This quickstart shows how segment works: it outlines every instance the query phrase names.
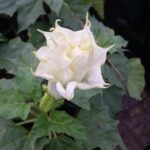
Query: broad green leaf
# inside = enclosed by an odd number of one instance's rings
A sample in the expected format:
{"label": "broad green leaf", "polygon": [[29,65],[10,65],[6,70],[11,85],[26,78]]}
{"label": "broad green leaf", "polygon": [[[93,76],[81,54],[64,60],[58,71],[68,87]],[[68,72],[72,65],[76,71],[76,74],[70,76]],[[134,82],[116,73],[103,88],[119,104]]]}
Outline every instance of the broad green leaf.
{"label": "broad green leaf", "polygon": [[[28,135],[28,131],[21,127],[14,124],[13,122],[9,121],[6,120],[0,117],[0,144],[1,150],[23,150],[23,147],[25,142]],[[32,149],[27,149],[30,150]]]}
{"label": "broad green leaf", "polygon": [[18,13],[19,30],[20,31],[21,31],[27,28],[28,28],[28,26],[36,22],[37,18],[42,15],[46,14],[46,12],[44,10],[43,6],[43,2],[47,2],[46,3],[52,10],[58,14],[59,14],[59,12],[62,6],[63,2],[63,0],[42,0],[44,1],[40,0],[29,0],[23,1],[25,0],[20,0],[17,2],[18,8],[19,6]]}
{"label": "broad green leaf", "polygon": [[72,98],[71,102],[84,109],[89,110],[90,110],[90,108],[89,99],[93,96],[100,93],[100,89],[92,89],[90,90],[77,90],[75,91],[75,95],[73,99]]}
{"label": "broad green leaf", "polygon": [[0,14],[6,14],[12,16],[14,14],[18,7],[16,4],[16,1],[12,0],[0,0]]}
{"label": "broad green leaf", "polygon": [[49,124],[50,126],[50,121],[47,115],[45,114],[41,114],[36,120],[33,127],[32,128],[29,134],[27,139],[26,140],[24,144],[24,149],[22,150],[36,150],[37,145],[36,147],[35,143],[36,144],[38,139],[42,137],[47,136],[49,133],[50,135]]}
{"label": "broad green leaf", "polygon": [[40,130],[36,130],[35,132],[32,131],[33,129],[29,132],[20,126],[17,125],[12,122],[6,120],[2,118],[0,118],[0,144],[1,150],[42,150],[46,143],[47,145],[48,141],[45,137],[40,138],[38,137],[44,136],[39,132],[38,131]]}
{"label": "broad green leaf", "polygon": [[123,93],[121,89],[114,86],[111,86],[113,87],[108,87],[110,88],[106,89],[103,90],[101,95],[97,95],[97,99],[101,100],[103,104],[106,104],[104,105],[108,106],[110,114],[112,117],[115,117],[115,114],[120,111],[122,110],[122,99]]}
{"label": "broad green leaf", "polygon": [[28,28],[28,26],[36,22],[37,18],[42,15],[46,14],[45,10],[44,12],[43,2],[44,2],[58,15],[60,11],[60,10],[62,7],[64,1],[62,0],[42,0],[44,1],[40,0],[29,0],[23,1],[25,0],[19,0],[21,1],[17,1],[18,9],[19,7],[18,12],[18,17],[19,27],[19,31],[21,31]]}
{"label": "broad green leaf", "polygon": [[95,97],[91,99],[91,109],[90,111],[82,110],[79,112],[79,116],[78,117],[87,129],[88,135],[88,140],[83,144],[86,146],[88,150],[90,150],[97,147],[101,148],[101,150],[113,150],[118,144],[123,148],[121,149],[126,150],[125,146],[124,145],[121,140],[120,136],[117,130],[117,121],[113,120],[109,115],[108,108],[104,105],[103,105],[100,100],[96,95]]}
{"label": "broad green leaf", "polygon": [[21,95],[23,95],[25,99],[30,100],[30,99],[35,100],[37,101],[41,96],[41,84],[39,80],[34,76],[33,75],[30,69],[31,68],[22,67],[20,68],[18,68],[18,70],[16,74],[16,76],[14,80],[15,80],[16,87],[19,92],[23,94]]}
{"label": "broad green leaf", "polygon": [[106,64],[106,65],[103,66],[103,75],[108,81],[111,85],[115,85],[116,86],[124,89],[124,86],[122,82],[119,77],[118,77],[116,73],[112,68],[112,67]]}
{"label": "broad green leaf", "polygon": [[18,19],[19,27],[19,31],[21,31],[27,28],[29,25],[34,23],[39,16],[45,14],[45,12],[43,6],[43,1],[41,0],[21,0],[17,1],[17,4],[19,8],[18,11]]}
{"label": "broad green leaf", "polygon": [[46,146],[46,150],[83,150],[83,149],[79,144],[75,143],[75,141],[68,137],[64,136],[56,136],[58,137],[53,137],[55,138],[51,139],[50,143]]}
{"label": "broad green leaf", "polygon": [[35,143],[36,139],[41,138],[39,137],[50,135],[52,131],[53,132],[60,133],[64,133],[77,139],[86,139],[85,134],[85,130],[81,123],[77,120],[74,118],[73,118],[66,113],[61,111],[53,111],[50,117],[46,114],[41,114],[37,119],[31,131],[30,135],[31,135],[29,139],[26,141],[26,145],[31,145],[33,147]]}
{"label": "broad green leaf", "polygon": [[0,85],[0,86],[2,89],[4,88],[8,89],[13,87],[14,88],[26,99],[31,100],[29,99],[34,99],[34,100],[38,99],[41,95],[41,90],[40,81],[36,80],[38,79],[32,75],[30,68],[25,68],[27,67],[21,68],[18,66],[26,66],[30,67],[32,63],[36,63],[33,60],[32,47],[33,49],[32,45],[23,43],[18,39],[16,39],[11,41],[7,44],[3,44],[1,50],[2,54],[0,57],[2,57],[0,61],[1,63],[5,65],[0,66],[5,68],[10,72],[14,72],[18,67],[18,70],[16,74],[16,77],[12,79],[5,81],[7,80],[1,80]]}
{"label": "broad green leaf", "polygon": [[51,9],[52,10],[58,15],[59,15],[59,13],[64,2],[64,0],[44,0]]}
{"label": "broad green leaf", "polygon": [[14,84],[15,84],[13,79],[0,79],[0,89],[5,89],[5,90],[9,89],[14,88]]}
{"label": "broad green leaf", "polygon": [[41,88],[40,81],[32,75],[32,74],[29,68],[18,68],[15,78],[13,78],[8,80],[2,79],[4,80],[0,80],[0,96],[1,94],[0,101],[0,107],[1,107],[0,111],[0,115],[8,119],[13,118],[19,117],[23,119],[26,119],[29,113],[30,109],[30,104],[25,102],[25,100],[33,100],[38,101],[41,96]]}
{"label": "broad green leaf", "polygon": [[[6,134],[8,133],[4,133],[4,135],[6,138],[9,148],[12,146],[12,150],[41,150],[43,150],[38,148],[41,147],[48,143],[47,139],[42,139],[49,134],[49,128],[48,128],[50,123],[46,114],[41,114],[37,119],[34,124],[30,132],[26,132],[26,135],[20,135],[18,139],[18,137],[14,137],[13,134],[10,133],[9,132],[9,136],[13,138],[16,142],[16,143],[12,143],[12,138],[11,140],[5,136],[7,136]],[[11,125],[7,126],[6,125],[8,131],[11,130],[12,133],[14,132],[15,134],[15,129],[17,134],[17,130],[22,129],[22,130],[24,129],[20,127],[16,125],[15,126],[12,122],[11,124],[9,123]],[[18,149],[15,149],[15,144],[18,146]],[[22,140],[23,142],[20,145],[20,143]],[[6,149],[3,150],[10,150],[6,148]],[[14,129],[12,129],[10,128],[14,127]],[[38,143],[38,145],[37,145],[37,141]],[[1,139],[0,142],[1,144]],[[36,147],[38,146],[39,146],[40,147]],[[11,135],[13,136],[10,136]]]}
{"label": "broad green leaf", "polygon": [[30,69],[25,67],[20,67],[16,73],[16,76],[14,78],[6,80],[5,79],[1,80],[0,81],[0,89],[6,89],[4,90],[14,88],[21,96],[22,94],[22,97],[26,100],[33,100],[38,101],[41,96],[41,82],[32,74]]}
{"label": "broad green leaf", "polygon": [[29,25],[33,24],[37,19],[40,16],[45,14],[45,12],[43,6],[43,2],[46,2],[49,7],[58,15],[62,6],[64,2],[63,0],[30,0],[8,0],[10,1],[4,0],[0,0],[0,14],[6,14],[12,16],[17,10],[18,15],[19,31],[21,31],[27,29]]}
{"label": "broad green leaf", "polygon": [[35,143],[35,148],[33,149],[38,150],[43,150],[45,147],[49,142],[49,140],[45,137],[40,137],[42,138],[38,138]]}
{"label": "broad green leaf", "polygon": [[37,61],[34,56],[32,52],[32,51],[36,49],[29,43],[22,42],[19,38],[15,38],[8,43],[2,44],[0,46],[0,68],[4,68],[10,73],[15,73],[18,67],[27,67],[31,68],[35,66],[37,63]]}
{"label": "broad green leaf", "polygon": [[94,17],[90,19],[92,24],[91,28],[94,35],[96,39],[97,44],[100,46],[105,48],[110,46],[113,45],[115,45],[108,51],[112,54],[116,52],[122,47],[126,47],[127,45],[127,41],[126,41],[120,36],[115,36],[114,32],[113,30],[109,28],[104,26],[103,24],[99,22],[94,18]]}
{"label": "broad green leaf", "polygon": [[[141,99],[140,96],[145,86],[144,73],[144,69],[140,62],[141,61],[137,58],[138,59],[130,59],[128,60],[125,56],[118,54],[112,54],[114,55],[110,55],[109,60],[110,62],[111,60],[111,64],[108,63],[108,64],[104,66],[103,71],[104,77],[107,78],[110,83],[116,85],[116,86],[121,88],[125,91],[127,89],[130,96],[138,100],[138,99],[140,100]],[[118,71],[121,76],[121,78],[116,71],[116,70]],[[112,66],[113,64],[113,68]]]}
{"label": "broad green leaf", "polygon": [[16,91],[15,89],[11,88],[12,89],[4,90],[0,90],[0,116],[2,116],[7,119],[9,119],[19,117],[23,119],[24,120],[26,119],[30,111],[30,106],[31,108],[30,104],[26,104],[24,100],[24,99],[21,94]]}
{"label": "broad green leaf", "polygon": [[70,116],[66,113],[62,111],[55,111],[51,114],[50,119],[51,117],[51,123],[50,127],[52,131],[54,131],[58,133],[64,133],[77,139],[86,139],[85,130],[84,126],[76,119]]}
{"label": "broad green leaf", "polygon": [[134,59],[130,59],[126,65],[125,68],[127,70],[129,70],[127,82],[127,86],[130,96],[137,99],[141,99],[141,93],[142,93],[145,86],[144,71],[144,69],[139,59],[138,59],[132,58]]}
{"label": "broad green leaf", "polygon": [[33,44],[37,49],[41,47],[45,42],[45,38],[42,34],[37,31],[37,29],[43,30],[44,31],[48,31],[50,27],[49,24],[43,23],[45,22],[39,21],[41,22],[36,22],[36,23],[32,25],[28,28],[29,42]]}
{"label": "broad green leaf", "polygon": [[113,63],[114,64],[121,68],[121,67],[126,64],[124,63],[127,63],[128,59],[124,54],[122,49],[122,51],[118,51],[118,52],[112,55],[108,55],[108,57]]}
{"label": "broad green leaf", "polygon": [[62,8],[61,8],[59,17],[63,20],[64,26],[66,26],[70,28],[75,29],[75,30],[83,28],[84,24],[84,21],[83,23],[81,22],[85,20],[86,13],[88,12],[89,8],[91,5],[91,4],[90,0],[64,0],[64,2]]}
{"label": "broad green leaf", "polygon": [[98,14],[103,20],[104,18],[104,0],[92,0],[92,7],[94,7]]}
{"label": "broad green leaf", "polygon": [[[108,55],[108,60],[109,58],[110,63],[108,62],[105,66],[104,64],[102,69],[104,78],[106,78],[111,85],[114,85],[123,89],[125,89],[124,85],[121,79],[117,74],[115,70],[118,70],[124,79],[125,81],[126,79],[127,74],[126,71],[128,70],[123,69],[128,60],[123,54],[119,53],[116,53],[112,55]],[[110,64],[111,62],[112,64],[112,65]],[[113,64],[114,68],[112,66]]]}

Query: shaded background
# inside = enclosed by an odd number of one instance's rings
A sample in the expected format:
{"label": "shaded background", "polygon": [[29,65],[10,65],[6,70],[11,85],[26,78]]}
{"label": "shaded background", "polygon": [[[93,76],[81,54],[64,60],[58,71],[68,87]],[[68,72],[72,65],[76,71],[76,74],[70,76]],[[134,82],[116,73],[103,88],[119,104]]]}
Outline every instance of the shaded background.
{"label": "shaded background", "polygon": [[[150,0],[105,0],[105,19],[101,20],[98,16],[95,10],[91,8],[90,12],[95,15],[101,21],[107,26],[111,27],[117,35],[121,35],[124,39],[128,41],[128,45],[126,49],[130,51],[125,53],[127,57],[131,58],[132,57],[139,57],[145,69],[145,75],[146,85],[145,90],[143,94],[143,98],[141,102],[136,101],[136,100],[126,96],[124,97],[122,102],[123,106],[123,111],[119,112],[116,117],[119,121],[118,128],[124,142],[129,150],[150,150],[150,57],[149,53],[150,49]],[[118,146],[115,150],[122,150]]]}
{"label": "shaded background", "polygon": [[114,29],[116,34],[118,34],[122,36],[129,42],[128,45],[127,49],[129,49],[131,53],[127,53],[127,56],[132,57],[140,57],[145,68],[146,72],[145,76],[146,78],[146,91],[150,92],[150,59],[149,55],[150,47],[150,0],[105,0],[105,18],[104,23]]}
{"label": "shaded background", "polygon": [[[116,33],[122,36],[129,42],[127,48],[131,51],[125,54],[129,57],[140,57],[143,65],[144,65],[146,73],[145,72],[146,85],[146,89],[145,87],[146,94],[143,94],[143,102],[138,102],[128,97],[123,97],[123,104],[124,110],[117,114],[117,118],[120,122],[118,126],[121,135],[125,143],[130,150],[150,150],[150,99],[149,95],[150,91],[150,59],[149,55],[150,47],[150,0],[105,0],[105,18],[104,23],[114,29]],[[119,148],[116,150],[120,150]]]}

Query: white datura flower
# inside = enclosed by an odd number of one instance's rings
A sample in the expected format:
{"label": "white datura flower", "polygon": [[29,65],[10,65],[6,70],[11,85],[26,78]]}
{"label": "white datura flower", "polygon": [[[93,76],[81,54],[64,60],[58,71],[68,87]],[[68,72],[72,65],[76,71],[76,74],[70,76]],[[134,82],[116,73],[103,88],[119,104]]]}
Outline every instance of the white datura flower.
{"label": "white datura flower", "polygon": [[46,46],[41,47],[38,51],[35,52],[35,55],[39,62],[37,69],[34,73],[35,76],[41,77],[48,80],[48,90],[49,94],[53,96],[56,99],[64,98],[70,101],[74,96],[74,90],[77,88],[83,90],[87,90],[93,88],[106,88],[109,84],[105,83],[102,76],[101,71],[101,66],[106,60],[106,56],[107,52],[111,47],[107,48],[103,48],[97,45],[95,40],[93,34],[90,29],[91,24],[87,15],[85,25],[83,29],[78,31],[73,31],[69,29],[60,26],[58,23],[58,19],[55,24],[55,28],[50,29],[50,32],[46,32],[39,30],[42,34],[43,33],[47,41]]}

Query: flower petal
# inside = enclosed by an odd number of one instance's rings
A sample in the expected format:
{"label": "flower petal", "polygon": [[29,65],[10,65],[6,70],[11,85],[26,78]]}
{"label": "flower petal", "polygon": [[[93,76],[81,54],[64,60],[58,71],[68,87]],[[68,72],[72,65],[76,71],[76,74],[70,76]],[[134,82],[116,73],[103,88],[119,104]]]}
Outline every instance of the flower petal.
{"label": "flower petal", "polygon": [[40,61],[48,61],[46,60],[50,58],[49,57],[51,56],[51,54],[50,50],[46,47],[42,47],[37,51],[35,53],[36,58]]}
{"label": "flower petal", "polygon": [[59,93],[56,88],[56,83],[54,82],[49,81],[48,84],[48,90],[49,94],[53,96],[56,100],[62,98],[62,97]]}
{"label": "flower petal", "polygon": [[58,81],[59,81],[64,85],[65,85],[73,79],[73,71],[72,73],[71,69],[67,68],[69,69],[61,70],[60,69],[55,73],[55,77],[56,76]]}
{"label": "flower petal", "polygon": [[54,76],[50,74],[49,73],[49,64],[48,66],[46,62],[40,62],[35,72],[34,73],[35,76],[41,77],[47,80],[54,80]]}
{"label": "flower petal", "polygon": [[94,66],[96,67],[91,68],[86,75],[83,81],[84,82],[79,83],[78,86],[79,89],[85,89],[83,90],[94,88],[105,88],[109,86],[109,84],[104,81],[101,74],[100,67],[98,66]]}
{"label": "flower petal", "polygon": [[90,53],[82,51],[81,50],[77,48],[78,49],[75,49],[72,58],[73,56],[73,60],[70,66],[70,68],[74,74],[74,80],[77,81],[81,81],[82,79],[85,75],[87,71],[89,63],[89,57]]}
{"label": "flower petal", "polygon": [[74,32],[74,31],[71,30],[67,28],[61,27],[58,23],[58,21],[61,21],[59,20],[56,20],[55,25],[56,30],[61,32],[66,35],[70,36],[75,33]]}
{"label": "flower petal", "polygon": [[59,81],[58,83],[57,81],[56,86],[56,88],[61,96],[68,100],[71,100],[74,96],[74,91],[77,85],[77,82],[73,81],[71,82],[69,82],[66,87],[66,90]]}
{"label": "flower petal", "polygon": [[57,34],[58,35],[58,34],[59,32],[59,36],[58,36],[57,35],[57,39],[58,39],[58,37],[59,37],[60,37],[61,33],[64,37],[62,43],[65,39],[66,41],[66,42],[70,44],[68,45],[72,47],[73,45],[74,47],[79,45],[82,39],[83,34],[83,30],[85,29],[77,31],[73,31],[71,30],[60,26],[58,23],[59,19],[57,22],[56,20],[55,26],[56,28],[53,33],[55,36],[55,38]]}
{"label": "flower petal", "polygon": [[105,63],[106,59],[107,53],[109,50],[109,49],[113,47],[114,45],[111,46],[107,48],[103,48],[97,45],[94,45],[94,50],[92,56],[92,61],[91,66],[99,64],[101,64],[101,65]]}
{"label": "flower petal", "polygon": [[55,49],[56,45],[56,43],[52,36],[52,33],[50,32],[46,32],[38,29],[38,31],[42,33],[45,37],[47,42],[47,46],[50,47],[48,48],[52,50]]}

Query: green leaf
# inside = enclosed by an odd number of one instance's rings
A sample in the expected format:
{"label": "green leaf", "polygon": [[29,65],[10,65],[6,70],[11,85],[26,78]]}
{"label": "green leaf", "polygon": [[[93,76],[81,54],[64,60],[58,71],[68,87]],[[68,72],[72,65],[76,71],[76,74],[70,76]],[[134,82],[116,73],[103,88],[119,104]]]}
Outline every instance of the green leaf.
{"label": "green leaf", "polygon": [[52,131],[54,131],[58,133],[64,133],[77,139],[86,139],[85,130],[84,126],[76,119],[70,116],[66,113],[62,111],[55,111],[51,114],[50,119],[51,117],[51,123],[50,127]]}
{"label": "green leaf", "polygon": [[128,76],[127,82],[127,86],[130,96],[137,99],[141,99],[141,93],[142,93],[145,86],[144,71],[144,69],[139,59],[132,58],[134,59],[130,59],[126,65],[125,68],[126,69],[129,71]]}
{"label": "green leaf", "polygon": [[40,98],[42,94],[41,93],[41,84],[39,80],[34,76],[33,75],[30,69],[31,68],[21,67],[20,67],[17,72],[16,75],[15,82],[17,90],[24,96],[24,98],[29,100],[30,99],[36,100],[36,101]]}
{"label": "green leaf", "polygon": [[51,9],[52,9],[58,16],[61,9],[64,2],[64,0],[44,0]]}
{"label": "green leaf", "polygon": [[35,148],[33,149],[38,150],[43,150],[45,148],[45,144],[46,146],[49,142],[49,140],[45,137],[40,137],[42,138],[38,138],[35,143]]}
{"label": "green leaf", "polygon": [[104,0],[92,0],[92,7],[94,7],[98,14],[103,20],[104,18]]}
{"label": "green leaf", "polygon": [[27,118],[30,111],[30,104],[25,102],[25,100],[33,100],[38,101],[41,96],[41,84],[39,80],[33,76],[30,69],[25,67],[21,68],[18,68],[18,70],[16,73],[16,77],[8,80],[0,80],[0,96],[1,94],[0,101],[0,115],[8,119],[19,117],[23,119],[25,119]]}
{"label": "green leaf", "polygon": [[[113,67],[112,68],[111,64],[108,63],[102,66],[104,67],[102,69],[104,78],[106,78],[111,85],[114,85],[121,88],[125,90],[124,84],[123,83],[119,76],[117,74]],[[125,78],[127,75],[126,71],[128,71],[124,69],[124,67],[126,64],[128,60],[123,54],[120,53],[116,53],[112,55],[108,55],[109,62],[110,60],[113,65],[114,65],[115,69],[117,69],[123,77],[126,83],[126,78]]]}
{"label": "green leaf", "polygon": [[[41,137],[43,138],[38,138],[42,136],[44,136],[39,132],[38,131],[40,130],[37,130],[32,129],[31,132],[29,132],[20,126],[16,125],[12,122],[6,120],[2,118],[0,118],[0,144],[1,150],[35,150],[42,150],[42,149],[48,142],[47,138]],[[32,131],[34,130],[34,132]]]}
{"label": "green leaf", "polygon": [[43,114],[40,115],[35,122],[34,125],[27,138],[24,145],[24,150],[36,149],[35,148],[36,145],[35,144],[37,140],[38,139],[45,136],[50,135],[52,131],[55,132],[60,133],[64,133],[70,136],[74,137],[78,139],[85,139],[84,127],[82,126],[80,122],[68,115],[64,112],[60,112],[54,111],[51,117],[48,117],[48,115],[43,113]]}
{"label": "green leaf", "polygon": [[[28,135],[28,131],[21,127],[16,125],[12,122],[6,120],[0,117],[0,144],[1,150],[23,150],[23,146],[25,142]],[[30,150],[29,148],[28,150]]]}
{"label": "green leaf", "polygon": [[90,19],[92,24],[91,29],[96,39],[97,44],[100,46],[105,48],[110,46],[113,45],[115,45],[108,51],[112,54],[116,52],[122,47],[126,47],[127,45],[127,41],[126,41],[120,36],[115,36],[115,35],[113,30],[109,28],[104,26],[103,24],[99,22],[98,22],[94,17]]}
{"label": "green leaf", "polygon": [[[27,139],[26,140],[24,144],[24,149],[22,150],[36,150],[37,145],[36,147],[35,143],[36,144],[38,139],[42,137],[46,136],[50,133],[49,128],[50,122],[48,116],[45,114],[41,114],[36,120],[33,127],[32,128],[29,134]],[[45,143],[47,143],[46,141]]]}
{"label": "green leaf", "polygon": [[61,8],[59,17],[63,20],[64,26],[66,26],[73,29],[79,29],[83,28],[84,24],[84,23],[81,22],[85,20],[86,13],[88,12],[89,8],[91,5],[91,4],[90,0],[64,0],[64,2],[62,8]]}
{"label": "green leaf", "polygon": [[48,31],[49,29],[49,24],[47,24],[41,21],[42,22],[37,22],[29,27],[28,29],[29,41],[29,42],[33,44],[37,49],[44,45],[45,41],[45,37],[40,33],[36,30],[39,29],[44,31]]}
{"label": "green leaf", "polygon": [[124,89],[124,86],[121,80],[120,79],[111,67],[112,66],[110,66],[106,64],[103,66],[103,75],[108,81],[111,85],[114,85],[123,89]]}
{"label": "green leaf", "polygon": [[32,129],[30,134],[31,136],[29,140],[27,142],[28,144],[26,145],[31,145],[33,146],[35,142],[35,138],[36,139],[40,137],[50,135],[52,131],[53,132],[60,133],[64,133],[77,139],[86,139],[85,133],[85,129],[79,121],[74,118],[73,118],[66,113],[61,111],[53,111],[50,117],[46,114],[41,114],[37,119]]}
{"label": "green leaf", "polygon": [[10,1],[4,0],[0,0],[0,14],[6,14],[12,16],[14,14],[18,7],[16,4],[17,3],[13,0],[8,0]]}
{"label": "green leaf", "polygon": [[24,99],[20,93],[14,89],[10,88],[12,89],[4,90],[0,90],[0,116],[2,116],[7,119],[9,119],[13,118],[18,117],[22,118],[24,120],[26,119],[30,111],[30,106],[31,108],[30,104],[26,104],[24,100]]}
{"label": "green leaf", "polygon": [[[141,64],[140,59],[136,58],[130,59],[128,60],[125,56],[118,54],[112,54],[114,55],[110,55],[109,60],[110,62],[111,60],[111,64],[105,65],[103,69],[103,73],[105,78],[107,78],[110,83],[116,85],[116,86],[122,88],[125,92],[127,88],[127,90],[130,96],[138,100],[142,99],[141,98],[140,96],[143,91],[143,90],[145,86],[144,73],[144,69],[142,65]],[[120,77],[116,71],[116,70],[120,73],[121,77]],[[113,64],[113,68],[112,66]]]}
{"label": "green leaf", "polygon": [[21,31],[27,28],[29,25],[34,23],[39,16],[45,14],[45,12],[43,6],[43,1],[41,0],[29,0],[23,1],[25,0],[20,0],[16,2],[18,3],[17,4],[19,8],[18,11],[18,19],[19,27],[19,31]]}
{"label": "green leaf", "polygon": [[27,67],[32,68],[37,65],[37,61],[34,56],[32,52],[32,51],[36,49],[29,43],[25,43],[23,42],[18,38],[12,40],[8,43],[2,44],[0,46],[0,68],[4,68],[10,73],[15,73],[18,67]]}
{"label": "green leaf", "polygon": [[101,95],[97,95],[97,98],[95,98],[101,100],[101,102],[107,106],[108,106],[110,114],[114,119],[116,114],[116,113],[121,111],[122,109],[122,99],[123,93],[121,89],[114,86],[112,87],[107,88],[109,89],[105,89],[103,90]]}
{"label": "green leaf", "polygon": [[33,54],[34,47],[31,44],[22,42],[19,38],[17,38],[12,40],[7,44],[1,44],[0,47],[1,48],[0,51],[1,55],[0,56],[0,66],[1,68],[5,68],[9,73],[11,73],[15,74],[15,77],[11,79],[7,80],[1,80],[0,83],[0,88],[5,89],[15,88],[26,100],[36,100],[40,98],[41,96],[41,84],[40,80],[33,76],[33,75],[31,72],[31,68],[35,69],[33,68],[36,66],[37,62],[37,61],[34,55]]}
{"label": "green leaf", "polygon": [[111,118],[110,118],[109,114],[108,109],[105,105],[104,106],[96,95],[92,100],[91,98],[91,109],[90,111],[82,110],[79,112],[79,116],[78,117],[85,126],[87,128],[88,136],[88,140],[83,144],[88,148],[86,149],[90,150],[97,147],[101,148],[101,150],[113,150],[118,144],[123,148],[121,149],[126,150],[125,146],[124,145],[121,140],[120,136],[117,130],[117,122]]}
{"label": "green leaf", "polygon": [[51,139],[50,143],[46,146],[46,150],[83,150],[83,149],[79,144],[75,143],[76,142],[71,139],[71,138],[64,136],[56,136],[58,137],[53,137],[55,138]]}
{"label": "green leaf", "polygon": [[6,14],[12,16],[17,10],[18,15],[19,31],[19,32],[28,28],[28,26],[32,24],[36,21],[38,17],[45,14],[45,12],[43,6],[43,1],[47,3],[47,4],[53,11],[57,13],[57,15],[58,15],[62,6],[64,1],[62,0],[29,0],[23,1],[25,0],[16,0],[14,3],[14,0],[4,1],[6,0],[0,0],[1,5],[0,6],[0,14]]}
{"label": "green leaf", "polygon": [[18,8],[19,6],[18,13],[19,30],[20,31],[21,31],[28,28],[28,26],[36,22],[37,18],[42,15],[46,14],[46,12],[44,10],[43,6],[43,2],[44,2],[58,15],[62,7],[64,1],[62,0],[42,0],[44,1],[40,0],[29,0],[23,1],[25,0],[21,0],[17,2]]}
{"label": "green leaf", "polygon": [[36,101],[40,99],[38,98],[40,98],[42,94],[41,93],[41,83],[37,78],[32,75],[34,74],[32,74],[30,69],[25,67],[20,67],[16,73],[16,74],[15,78],[13,78],[8,80],[2,79],[4,80],[0,80],[0,89],[9,89],[13,88],[21,95],[22,95],[23,98],[27,100],[34,100]]}
{"label": "green leaf", "polygon": [[73,99],[72,98],[71,102],[84,109],[89,110],[90,110],[90,108],[89,99],[93,96],[100,93],[100,89],[92,89],[90,90],[77,90],[75,91],[75,95]]}
{"label": "green leaf", "polygon": [[0,89],[9,89],[14,88],[14,80],[12,79],[0,79]]}

